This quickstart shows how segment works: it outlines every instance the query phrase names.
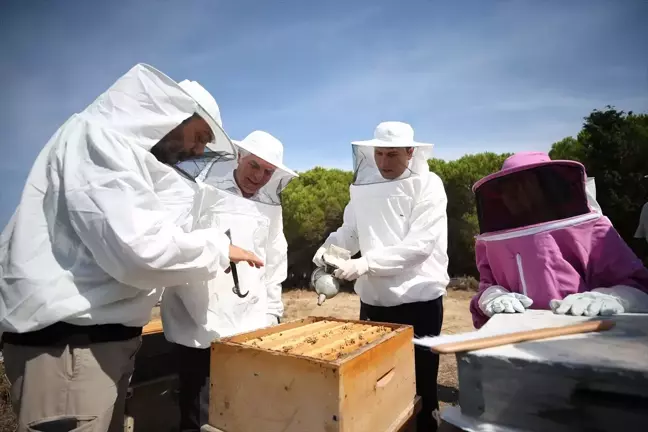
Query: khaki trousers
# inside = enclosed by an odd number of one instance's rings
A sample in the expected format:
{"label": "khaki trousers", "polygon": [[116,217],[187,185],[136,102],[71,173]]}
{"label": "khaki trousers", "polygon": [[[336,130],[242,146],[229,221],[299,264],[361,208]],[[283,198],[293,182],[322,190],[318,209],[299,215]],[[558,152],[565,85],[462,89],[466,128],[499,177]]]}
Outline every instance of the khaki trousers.
{"label": "khaki trousers", "polygon": [[11,385],[12,404],[18,419],[18,431],[61,432],[112,432],[123,431],[123,421],[127,389],[133,372],[135,356],[141,345],[141,337],[122,341],[90,344],[72,347],[68,346],[52,347],[14,345],[5,343],[3,348],[5,371]]}

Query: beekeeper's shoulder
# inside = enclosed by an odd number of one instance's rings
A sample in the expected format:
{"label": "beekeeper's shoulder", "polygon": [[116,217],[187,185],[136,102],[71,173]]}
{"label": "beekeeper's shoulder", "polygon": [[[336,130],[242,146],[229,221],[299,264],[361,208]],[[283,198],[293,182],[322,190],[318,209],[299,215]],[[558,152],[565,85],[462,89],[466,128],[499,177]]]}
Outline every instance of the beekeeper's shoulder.
{"label": "beekeeper's shoulder", "polygon": [[443,182],[439,176],[435,173],[430,171],[423,175],[422,190],[421,189],[420,199],[424,200],[442,196],[445,198],[446,194]]}

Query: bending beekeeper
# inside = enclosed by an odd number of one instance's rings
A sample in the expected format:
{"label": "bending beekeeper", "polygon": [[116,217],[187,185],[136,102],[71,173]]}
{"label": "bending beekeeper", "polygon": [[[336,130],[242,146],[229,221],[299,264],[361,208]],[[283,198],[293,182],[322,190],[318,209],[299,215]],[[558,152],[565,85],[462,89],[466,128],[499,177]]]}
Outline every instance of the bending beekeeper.
{"label": "bending beekeeper", "polygon": [[174,223],[179,217],[170,197],[192,200],[192,191],[171,165],[203,154],[207,142],[224,154],[235,154],[235,149],[212,115],[175,82],[150,66],[137,64],[80,113],[72,115],[51,138],[37,158],[31,170],[18,207],[0,239],[0,329],[2,333],[5,370],[11,384],[12,402],[18,417],[18,430],[71,430],[122,431],[125,397],[142,331],[165,285],[197,284],[223,272],[233,260],[261,267],[262,261],[252,253],[231,245],[225,233],[214,227],[187,232]]}
{"label": "bending beekeeper", "polygon": [[[287,244],[283,231],[281,192],[297,174],[283,165],[283,145],[279,140],[264,131],[255,131],[239,142],[235,142],[239,155],[238,160],[226,159],[214,160],[202,170],[197,179],[205,188],[199,225],[203,227],[217,227],[228,232],[234,243],[252,251],[265,262],[265,267],[233,266],[231,272],[219,274],[207,283],[207,289],[200,283],[181,289],[166,290],[163,296],[161,310],[164,331],[167,339],[175,344],[179,362],[181,431],[197,431],[208,421],[210,360],[210,345],[212,340],[277,324],[283,313],[281,285],[287,276]],[[218,391],[217,383],[213,391]]]}
{"label": "bending beekeeper", "polygon": [[615,230],[608,218],[601,213],[592,193],[588,197],[586,169],[580,163],[572,161],[551,160],[547,154],[538,152],[521,152],[508,158],[500,171],[478,181],[473,188],[476,196],[480,233],[476,240],[476,259],[480,277],[480,290],[472,300],[470,307],[475,327],[479,328],[496,313],[521,313],[530,308],[552,310],[558,314],[586,315],[590,316],[637,312],[648,312],[648,271]]}
{"label": "bending beekeeper", "polygon": [[[353,142],[354,179],[350,189],[350,201],[344,211],[343,225],[329,236],[312,260],[319,267],[324,265],[323,256],[329,244],[346,249],[353,255],[360,251],[363,257],[344,261],[334,273],[334,277],[355,282],[355,289],[361,300],[360,319],[413,325],[416,337],[439,335],[442,326],[443,312],[442,296],[446,294],[448,278],[446,195],[441,179],[429,170],[427,161],[431,153],[432,145],[415,142],[411,125],[399,122],[383,122],[376,127],[373,140]],[[438,355],[416,346],[415,351],[417,392],[422,398],[423,408],[418,417],[418,430],[436,430],[437,424],[432,413],[438,409],[437,389]]]}

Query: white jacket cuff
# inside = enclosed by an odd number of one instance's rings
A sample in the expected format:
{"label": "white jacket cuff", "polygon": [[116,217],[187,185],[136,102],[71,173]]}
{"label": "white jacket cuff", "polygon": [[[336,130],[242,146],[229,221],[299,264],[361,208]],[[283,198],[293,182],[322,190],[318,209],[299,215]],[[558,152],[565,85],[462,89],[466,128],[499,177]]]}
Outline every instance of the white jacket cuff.
{"label": "white jacket cuff", "polygon": [[269,300],[269,302],[268,306],[266,310],[266,314],[275,316],[279,318],[283,315],[284,311],[283,304],[282,302],[276,302]]}
{"label": "white jacket cuff", "polygon": [[207,246],[214,256],[215,257],[214,264],[218,266],[218,270],[226,270],[230,265],[229,253],[230,239],[222,232],[219,229],[211,228],[206,230]]}
{"label": "white jacket cuff", "polygon": [[622,285],[618,285],[608,288],[597,288],[592,290],[592,292],[597,292],[615,297],[622,305],[625,313],[648,313],[648,294],[636,288]]}
{"label": "white jacket cuff", "polygon": [[490,302],[496,298],[510,293],[510,292],[503,287],[498,285],[493,285],[483,291],[478,301],[479,309],[486,315],[488,315],[486,311],[486,307]]}

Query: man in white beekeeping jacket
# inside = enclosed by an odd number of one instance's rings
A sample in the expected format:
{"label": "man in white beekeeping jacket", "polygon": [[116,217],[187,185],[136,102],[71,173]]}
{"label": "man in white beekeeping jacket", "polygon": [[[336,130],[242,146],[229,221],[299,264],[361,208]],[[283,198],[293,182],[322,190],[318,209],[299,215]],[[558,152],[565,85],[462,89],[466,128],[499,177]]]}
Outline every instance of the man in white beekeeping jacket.
{"label": "man in white beekeeping jacket", "polygon": [[[443,317],[442,296],[446,294],[448,278],[446,195],[441,179],[429,170],[427,162],[433,145],[415,142],[411,125],[399,122],[383,122],[376,127],[373,140],[352,142],[355,173],[353,183],[350,187],[350,201],[344,212],[343,226],[329,236],[312,260],[318,266],[323,266],[323,255],[328,245],[332,244],[348,250],[353,254],[361,251],[361,258],[348,260],[334,272],[334,277],[355,282],[355,289],[361,300],[360,319],[413,325],[415,336],[439,335]],[[423,408],[417,419],[418,430],[426,431],[436,430],[437,423],[434,418],[438,409],[437,390],[438,356],[427,350],[415,346],[416,380],[417,392],[422,398]]]}
{"label": "man in white beekeeping jacket", "polygon": [[26,183],[19,206],[0,238],[0,314],[5,370],[11,384],[12,402],[18,418],[18,430],[122,431],[125,399],[143,326],[149,321],[153,306],[159,301],[164,286],[197,283],[213,278],[235,262],[245,261],[252,266],[262,266],[262,261],[252,253],[232,245],[223,231],[212,227],[188,232],[177,225],[172,196],[192,200],[193,193],[172,164],[201,155],[208,142],[222,154],[236,154],[231,142],[207,110],[169,77],[149,66],[138,63],[84,110],[72,116],[57,130],[36,159]]}
{"label": "man in white beekeeping jacket", "polygon": [[[216,339],[277,324],[283,313],[281,285],[287,276],[287,244],[283,231],[282,207],[280,199],[282,190],[297,174],[283,165],[283,144],[267,132],[254,131],[241,141],[235,143],[239,151],[238,160],[226,159],[212,160],[195,179],[204,185],[201,214],[198,224],[202,227],[216,227],[227,232],[234,243],[252,251],[264,261],[265,267],[232,266],[232,271],[220,274],[205,284],[191,285],[185,289],[170,289],[165,291],[162,300],[161,312],[164,331],[167,339],[176,345],[180,391],[180,431],[197,431],[208,422],[210,361],[210,343]],[[219,391],[217,382],[213,391]]]}

